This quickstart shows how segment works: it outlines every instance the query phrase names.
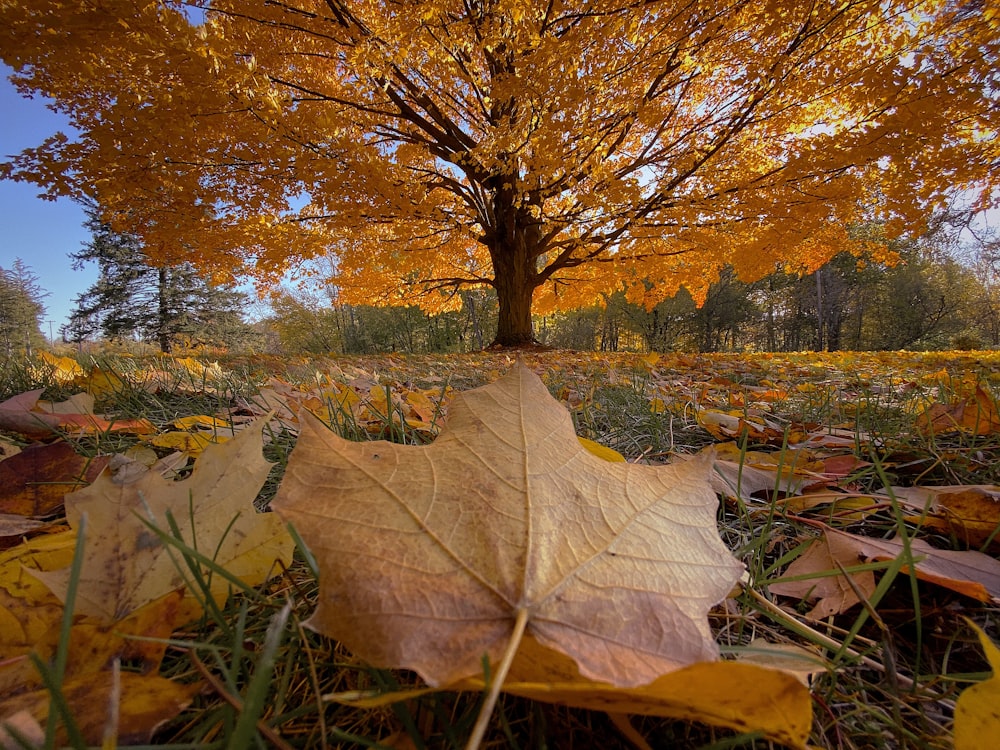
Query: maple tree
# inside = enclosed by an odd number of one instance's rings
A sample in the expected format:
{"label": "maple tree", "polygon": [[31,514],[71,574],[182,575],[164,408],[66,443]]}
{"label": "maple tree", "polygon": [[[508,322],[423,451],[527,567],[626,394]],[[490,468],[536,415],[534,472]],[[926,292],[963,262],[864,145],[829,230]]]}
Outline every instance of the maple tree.
{"label": "maple tree", "polygon": [[0,50],[22,92],[50,95],[80,133],[78,141],[59,133],[3,165],[2,176],[36,181],[53,194],[96,199],[116,228],[136,232],[159,263],[193,262],[221,277],[245,271],[272,281],[293,264],[332,251],[336,283],[345,302],[419,303],[430,311],[456,306],[463,285],[493,286],[501,304],[496,343],[515,346],[532,340],[531,312],[589,304],[615,288],[650,306],[688,285],[697,297],[727,263],[746,279],[766,275],[778,264],[810,271],[850,243],[845,227],[862,218],[886,219],[890,234],[915,223],[951,189],[980,184],[983,199],[993,189],[989,171],[996,162],[998,20],[993,8],[939,1],[621,3],[617,2],[351,2],[340,0],[165,2],[44,0],[0,6]]}

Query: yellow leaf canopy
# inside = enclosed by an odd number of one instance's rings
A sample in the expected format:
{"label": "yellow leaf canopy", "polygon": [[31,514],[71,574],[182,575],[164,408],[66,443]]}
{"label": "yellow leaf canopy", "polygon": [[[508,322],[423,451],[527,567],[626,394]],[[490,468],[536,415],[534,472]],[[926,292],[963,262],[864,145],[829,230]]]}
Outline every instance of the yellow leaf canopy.
{"label": "yellow leaf canopy", "polygon": [[151,257],[164,263],[188,260],[220,276],[246,272],[271,280],[302,259],[333,253],[333,278],[346,301],[448,308],[461,285],[493,285],[500,301],[499,344],[530,338],[530,312],[586,304],[617,288],[650,306],[687,284],[696,297],[727,264],[745,278],[765,276],[777,265],[810,271],[842,249],[862,250],[845,231],[851,221],[886,218],[889,233],[916,222],[950,190],[978,184],[988,196],[998,155],[996,77],[1000,35],[993,9],[931,0],[728,3],[534,2],[396,2],[214,0],[209,7],[177,0],[159,2],[40,0],[0,5],[0,50],[22,90],[52,96],[82,134],[77,142],[59,134],[0,167],[0,176],[34,180],[53,193],[95,198],[116,225],[139,233]]}

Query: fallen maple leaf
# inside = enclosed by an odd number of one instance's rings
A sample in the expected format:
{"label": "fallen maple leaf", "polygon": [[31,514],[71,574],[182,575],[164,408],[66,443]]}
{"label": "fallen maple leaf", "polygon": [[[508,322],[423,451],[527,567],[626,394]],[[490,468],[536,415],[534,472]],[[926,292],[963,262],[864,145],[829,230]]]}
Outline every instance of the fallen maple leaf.
{"label": "fallen maple leaf", "polygon": [[794,455],[781,464],[783,455],[758,452],[741,452],[735,443],[729,442],[716,445],[709,445],[702,451],[714,455],[712,486],[717,494],[740,499],[748,503],[759,503],[775,496],[792,495],[799,493],[806,487],[817,482],[821,477],[811,470],[807,462],[799,463]]}
{"label": "fallen maple leaf", "polygon": [[[142,675],[123,671],[115,677],[111,671],[91,673],[67,679],[61,685],[62,698],[77,722],[79,731],[87,744],[100,746],[107,730],[109,716],[117,716],[116,741],[122,745],[135,744],[147,744],[158,727],[181,712],[191,701],[201,688],[199,683],[184,684],[154,675]],[[7,724],[7,717],[26,711],[43,725],[50,711],[50,691],[46,688],[3,698],[0,702],[0,726]],[[66,746],[69,740],[61,730],[54,741],[57,746]]]}
{"label": "fallen maple leaf", "polygon": [[876,589],[874,574],[871,570],[849,572],[853,585],[847,581],[843,570],[858,563],[857,537],[829,529],[825,533],[813,541],[807,550],[792,562],[782,576],[767,583],[771,593],[803,599],[818,600],[813,608],[805,616],[810,619],[819,620],[844,612],[861,601],[858,593],[869,599]]}
{"label": "fallen maple leaf", "polygon": [[[66,496],[67,520],[76,529],[84,512],[88,515],[83,567],[76,598],[78,612],[114,621],[184,585],[174,558],[146,522],[168,531],[167,512],[172,513],[186,543],[250,585],[255,585],[271,574],[275,559],[289,563],[294,544],[277,515],[257,513],[252,503],[272,467],[261,453],[263,420],[244,430],[228,443],[208,445],[188,479],[173,482],[151,470],[119,485],[106,471],[90,486]],[[63,600],[69,583],[69,569],[34,573]],[[212,579],[221,594],[229,583],[220,577]]]}
{"label": "fallen maple leaf", "polygon": [[39,358],[48,365],[52,377],[59,383],[68,383],[83,375],[83,370],[77,361],[69,357],[63,356],[58,356],[45,351],[40,351],[38,354]]}
{"label": "fallen maple leaf", "polygon": [[[64,404],[48,404],[38,401],[43,389],[38,389],[19,394],[0,403],[0,429],[16,432],[32,438],[50,437],[61,432],[86,433],[121,432],[144,434],[155,432],[155,427],[146,419],[112,420],[87,412],[66,412]],[[78,408],[82,408],[79,400],[70,399],[69,403]]]}
{"label": "fallen maple leaf", "polygon": [[75,544],[75,533],[63,532],[32,539],[0,554],[0,695],[21,689],[25,685],[36,685],[40,675],[27,656],[51,633],[58,632],[63,615],[63,606],[50,590],[33,575],[37,570],[51,570],[69,565],[72,561]]}
{"label": "fallen maple leaf", "polygon": [[[956,551],[936,549],[922,539],[909,539],[909,545],[917,578],[945,587],[984,602],[1000,603],[1000,562],[986,554],[974,551]],[[814,522],[821,527],[830,547],[839,550],[833,559],[843,560],[846,554],[853,565],[858,561],[876,561],[895,560],[905,552],[902,538],[882,539],[862,536],[848,533]],[[776,589],[772,583],[770,589],[784,594],[789,592]],[[817,578],[815,584],[819,587],[821,579]],[[908,572],[908,566],[904,566],[901,571]]]}
{"label": "fallen maple leaf", "polygon": [[963,401],[958,401],[947,404],[933,404],[917,417],[916,424],[919,431],[924,434],[938,434],[957,431],[978,435],[986,435],[1000,431],[1000,413],[996,400],[981,386],[977,384],[973,393]]}
{"label": "fallen maple leaf", "polygon": [[989,678],[964,690],[956,702],[955,709],[954,740],[955,750],[993,750],[1000,735],[1000,714],[996,708],[1000,703],[1000,650],[976,624],[968,621],[977,634],[992,673]]}
{"label": "fallen maple leaf", "polygon": [[916,509],[921,515],[917,516],[907,516],[906,520],[937,529],[947,534],[954,534],[956,538],[968,545],[978,547],[990,542],[995,546],[1000,546],[1000,485],[953,485],[936,487],[893,487],[888,491],[908,508]]}
{"label": "fallen maple leaf", "polygon": [[430,685],[448,684],[481,673],[483,655],[497,663],[520,622],[540,644],[572,658],[583,677],[620,686],[642,685],[689,663],[717,658],[718,651],[707,622],[707,611],[731,590],[743,569],[719,539],[715,521],[717,500],[709,484],[710,460],[692,460],[676,466],[661,467],[605,462],[580,446],[569,413],[552,397],[536,375],[519,363],[502,380],[455,396],[442,434],[428,446],[405,446],[381,441],[357,443],[342,439],[310,417],[303,417],[301,433],[273,507],[295,525],[319,561],[321,588],[318,607],[308,625],[344,643],[359,657],[378,666],[415,669]]}

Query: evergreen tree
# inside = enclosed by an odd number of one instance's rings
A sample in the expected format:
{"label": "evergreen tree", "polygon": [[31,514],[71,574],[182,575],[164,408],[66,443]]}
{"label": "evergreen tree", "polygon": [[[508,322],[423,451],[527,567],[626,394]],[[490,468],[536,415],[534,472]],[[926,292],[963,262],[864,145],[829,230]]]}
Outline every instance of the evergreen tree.
{"label": "evergreen tree", "polygon": [[9,356],[14,350],[22,348],[29,354],[45,341],[40,326],[45,310],[42,300],[47,295],[38,284],[38,279],[24,263],[21,259],[16,259],[10,269],[0,268],[0,343]]}
{"label": "evergreen tree", "polygon": [[65,335],[75,341],[100,334],[112,340],[134,337],[156,342],[162,352],[169,353],[178,341],[196,344],[239,346],[246,343],[250,330],[243,320],[240,311],[245,302],[244,295],[230,287],[213,285],[199,275],[190,264],[157,267],[150,264],[141,242],[134,235],[117,233],[99,220],[96,211],[90,211],[87,226],[93,238],[82,250],[71,255],[76,269],[88,262],[97,262],[100,276],[92,287],[77,297]]}

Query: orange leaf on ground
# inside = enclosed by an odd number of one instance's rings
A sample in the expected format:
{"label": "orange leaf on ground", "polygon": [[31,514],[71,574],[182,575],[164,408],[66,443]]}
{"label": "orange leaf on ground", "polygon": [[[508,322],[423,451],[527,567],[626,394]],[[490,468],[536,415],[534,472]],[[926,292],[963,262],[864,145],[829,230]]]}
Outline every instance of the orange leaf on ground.
{"label": "orange leaf on ground", "polygon": [[547,647],[572,657],[585,677],[618,685],[640,685],[692,662],[718,657],[706,615],[732,588],[743,569],[721,542],[716,527],[716,498],[708,482],[710,466],[702,459],[665,467],[605,462],[579,444],[570,416],[533,372],[520,364],[494,384],[458,394],[450,404],[446,427],[429,446],[345,441],[311,418],[306,418],[273,508],[295,524],[320,566],[320,598],[310,626],[344,643],[364,660],[380,666],[413,668],[432,686],[480,673],[484,653],[495,663],[508,644],[518,617],[527,614],[528,633]]}
{"label": "orange leaf on ground", "polygon": [[893,495],[908,507],[916,510],[922,515],[906,517],[910,521],[917,522],[955,537],[968,546],[980,547],[990,539],[996,545],[1000,545],[1000,488],[996,485],[956,485],[935,487],[891,487]]}
{"label": "orange leaf on ground", "polygon": [[[914,563],[915,574],[920,579],[937,584],[984,602],[1000,603],[1000,561],[988,555],[975,551],[953,551],[934,548],[924,540],[910,539],[909,544]],[[842,551],[839,555],[854,553],[854,565],[858,561],[875,561],[894,560],[904,553],[904,541],[898,537],[887,540],[851,534],[824,526],[823,534]],[[903,571],[908,572],[908,566],[903,566]]]}
{"label": "orange leaf on ground", "polygon": [[948,404],[934,404],[916,418],[916,426],[923,434],[937,434],[958,431],[978,435],[985,435],[1000,431],[1000,413],[995,399],[978,384],[973,394],[964,401]]}

